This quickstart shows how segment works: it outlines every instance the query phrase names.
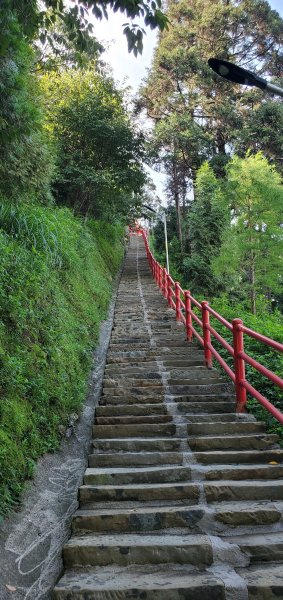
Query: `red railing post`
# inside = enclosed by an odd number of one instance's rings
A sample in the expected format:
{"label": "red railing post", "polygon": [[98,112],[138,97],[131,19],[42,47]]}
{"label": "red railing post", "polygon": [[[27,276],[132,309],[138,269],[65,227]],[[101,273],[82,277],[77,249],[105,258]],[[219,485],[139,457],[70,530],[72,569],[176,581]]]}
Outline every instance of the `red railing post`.
{"label": "red railing post", "polygon": [[203,331],[204,349],[204,353],[205,363],[207,367],[208,368],[212,368],[212,354],[210,349],[207,345],[211,344],[211,337],[209,327],[210,323],[209,314],[208,308],[207,310],[208,303],[207,301],[203,301],[201,302],[202,310],[202,321]]}
{"label": "red railing post", "polygon": [[175,302],[176,318],[177,320],[181,320],[181,312],[180,293],[180,286],[179,282],[175,282]]}
{"label": "red railing post", "polygon": [[161,267],[159,263],[157,263],[158,267],[158,279],[157,281],[159,289],[163,288],[162,287],[162,271]]}
{"label": "red railing post", "polygon": [[168,290],[167,286],[168,282],[167,277],[167,271],[165,267],[163,270],[163,293],[166,300],[168,297]]}
{"label": "red railing post", "polygon": [[184,292],[185,298],[185,308],[186,328],[186,333],[187,339],[190,343],[192,340],[192,325],[191,304],[191,296],[190,291],[186,291]]}
{"label": "red railing post", "polygon": [[169,307],[172,308],[172,291],[170,277],[169,273],[167,273],[167,298]]}
{"label": "red railing post", "polygon": [[245,387],[242,385],[245,380],[245,360],[238,355],[244,351],[244,335],[242,329],[243,321],[237,318],[232,320],[233,332],[234,362],[235,374],[236,400],[236,411],[241,413],[245,411],[247,396]]}

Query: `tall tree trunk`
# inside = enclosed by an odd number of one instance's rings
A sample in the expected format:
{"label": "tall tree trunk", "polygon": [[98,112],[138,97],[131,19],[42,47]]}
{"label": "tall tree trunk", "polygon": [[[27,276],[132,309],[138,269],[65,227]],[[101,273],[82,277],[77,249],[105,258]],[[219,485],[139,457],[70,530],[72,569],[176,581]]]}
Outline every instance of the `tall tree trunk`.
{"label": "tall tree trunk", "polygon": [[180,244],[181,252],[182,254],[183,252],[183,237],[182,232],[181,215],[180,202],[178,184],[178,176],[176,163],[174,160],[173,167],[173,192],[176,210],[177,224],[177,231]]}

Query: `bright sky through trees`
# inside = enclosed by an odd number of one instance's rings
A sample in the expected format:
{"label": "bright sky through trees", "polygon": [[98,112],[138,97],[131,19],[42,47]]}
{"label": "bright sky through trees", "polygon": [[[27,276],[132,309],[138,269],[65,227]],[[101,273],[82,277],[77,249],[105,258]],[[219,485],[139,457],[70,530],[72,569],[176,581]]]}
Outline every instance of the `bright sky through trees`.
{"label": "bright sky through trees", "polygon": [[[121,83],[125,83],[131,87],[134,93],[136,93],[140,85],[143,78],[146,77],[147,70],[150,66],[157,37],[157,32],[146,28],[146,35],[144,39],[144,48],[142,56],[136,58],[128,53],[126,39],[123,33],[123,29],[122,25],[126,22],[126,17],[118,13],[115,14],[111,13],[107,22],[105,18],[101,22],[93,18],[94,30],[94,35],[109,48],[103,55],[103,59],[112,67],[115,80]],[[166,178],[162,173],[158,173],[151,170],[150,173],[157,188],[157,192],[161,199],[164,195],[163,190]],[[281,16],[283,16],[283,5],[282,0],[269,0],[269,3],[272,8],[278,11]]]}

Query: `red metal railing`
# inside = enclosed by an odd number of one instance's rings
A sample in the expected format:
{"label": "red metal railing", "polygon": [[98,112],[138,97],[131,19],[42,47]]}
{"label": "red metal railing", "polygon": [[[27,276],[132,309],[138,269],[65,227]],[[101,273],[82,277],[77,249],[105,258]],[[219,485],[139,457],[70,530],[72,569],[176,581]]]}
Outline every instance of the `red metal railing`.
{"label": "red metal railing", "polygon": [[[194,336],[203,347],[205,363],[208,368],[212,368],[212,361],[214,357],[235,384],[236,396],[236,412],[245,412],[247,399],[247,392],[259,401],[261,405],[271,413],[279,422],[283,425],[283,414],[266,398],[247,381],[245,373],[245,364],[248,364],[283,390],[283,379],[265,367],[246,353],[244,349],[244,334],[257,340],[279,352],[283,352],[283,344],[275,341],[244,326],[242,320],[237,318],[230,323],[212,308],[207,301],[199,302],[191,295],[190,291],[182,289],[179,282],[175,282],[165,268],[160,265],[150,250],[146,234],[144,230],[142,233],[149,263],[154,279],[167,300],[169,307],[175,310],[177,320],[183,322],[185,327],[187,340],[191,341]],[[210,323],[210,314],[214,318],[232,334],[233,345],[229,344]],[[213,345],[212,338],[216,339],[233,358],[234,366],[234,372]],[[198,309],[199,315],[193,311]],[[200,332],[195,328],[199,326]]]}

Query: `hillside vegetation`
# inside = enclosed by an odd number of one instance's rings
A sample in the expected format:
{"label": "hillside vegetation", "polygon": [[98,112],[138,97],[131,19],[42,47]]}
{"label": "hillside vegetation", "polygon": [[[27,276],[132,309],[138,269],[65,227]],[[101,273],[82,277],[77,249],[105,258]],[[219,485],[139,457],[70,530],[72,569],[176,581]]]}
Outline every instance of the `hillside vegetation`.
{"label": "hillside vegetation", "polygon": [[66,425],[69,414],[79,411],[86,394],[93,349],[96,343],[101,320],[105,318],[111,294],[112,280],[120,264],[123,252],[121,227],[100,222],[90,221],[86,225],[66,208],[46,208],[25,205],[12,210],[9,205],[2,203],[0,212],[2,226],[0,236],[0,275],[2,283],[0,297],[1,324],[0,369],[1,386],[0,433],[0,512],[4,511],[17,501],[26,478],[32,475],[36,459],[44,452],[58,448],[60,441],[60,425]]}

